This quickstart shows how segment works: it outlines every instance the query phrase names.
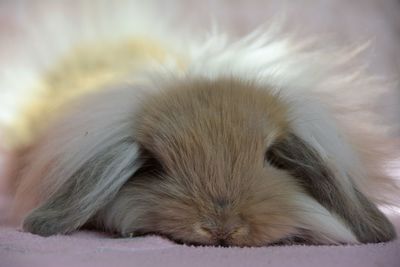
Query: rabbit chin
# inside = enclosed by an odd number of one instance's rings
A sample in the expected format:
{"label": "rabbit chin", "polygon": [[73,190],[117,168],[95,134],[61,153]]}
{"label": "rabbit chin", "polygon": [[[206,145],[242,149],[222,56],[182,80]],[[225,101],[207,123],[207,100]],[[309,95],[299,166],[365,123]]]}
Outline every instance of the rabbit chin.
{"label": "rabbit chin", "polygon": [[[198,199],[192,202],[184,202],[181,195],[178,200],[173,197],[174,191],[169,188],[151,188],[148,183],[138,190],[140,182],[130,182],[121,190],[117,197],[96,215],[90,223],[95,228],[112,232],[124,237],[129,237],[153,234],[166,237],[178,243],[192,245],[235,246],[243,247],[282,244],[286,245],[299,243],[304,244],[358,244],[359,242],[356,237],[348,227],[339,217],[329,211],[290,182],[289,176],[287,185],[270,189],[277,195],[285,196],[276,199],[272,196],[269,200],[253,199],[253,203],[242,201],[241,211],[224,202],[208,201],[204,199]],[[168,196],[161,194],[168,189]],[[299,191],[288,192],[291,188]],[[175,193],[180,190],[176,188]]]}
{"label": "rabbit chin", "polygon": [[[323,245],[346,244],[359,244],[358,240],[349,228],[336,216],[331,213],[308,196],[299,194],[296,198],[304,203],[296,203],[299,212],[289,212],[282,210],[282,214],[273,218],[255,213],[250,222],[236,216],[224,218],[224,227],[218,228],[206,227],[201,219],[197,221],[188,214],[184,214],[180,211],[165,210],[163,215],[159,214],[147,217],[148,213],[136,208],[130,209],[126,207],[126,202],[132,201],[128,196],[125,200],[123,196],[112,203],[95,217],[91,224],[124,237],[130,237],[146,235],[158,235],[166,237],[178,243],[191,245],[236,246],[242,247],[253,246],[261,246],[278,244],[282,245],[303,244],[319,244]],[[294,217],[289,217],[288,213],[293,213]],[[170,215],[166,218],[160,217]]]}

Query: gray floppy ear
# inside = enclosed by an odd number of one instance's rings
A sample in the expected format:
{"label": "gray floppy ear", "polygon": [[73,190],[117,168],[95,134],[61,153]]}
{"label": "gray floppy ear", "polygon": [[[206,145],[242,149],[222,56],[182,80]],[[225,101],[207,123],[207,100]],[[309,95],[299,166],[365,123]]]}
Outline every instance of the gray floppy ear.
{"label": "gray floppy ear", "polygon": [[96,212],[114,198],[117,193],[124,184],[135,172],[140,167],[141,163],[138,157],[139,149],[135,142],[131,140],[124,140],[97,153],[94,157],[89,159],[61,186],[40,206],[32,211],[23,222],[23,228],[29,232],[45,236],[61,233],[68,233],[73,231],[84,225]]}
{"label": "gray floppy ear", "polygon": [[138,89],[130,87],[117,87],[90,95],[78,102],[67,112],[52,123],[42,137],[28,155],[28,164],[21,176],[21,183],[17,191],[15,205],[15,214],[25,213],[23,205],[31,203],[29,196],[34,196],[39,200],[40,206],[30,212],[23,222],[23,228],[30,232],[45,236],[60,233],[67,233],[75,230],[82,226],[101,208],[113,198],[124,184],[141,166],[140,149],[134,138],[134,117],[140,101]]}
{"label": "gray floppy ear", "polygon": [[395,231],[392,225],[382,212],[361,192],[352,181],[351,177],[344,177],[347,179],[342,179],[322,158],[315,149],[300,138],[293,134],[289,135],[271,146],[266,154],[266,158],[269,163],[277,168],[288,171],[291,175],[295,177],[299,183],[306,191],[311,196],[327,209],[341,217],[360,242],[366,243],[373,242],[382,242],[391,240],[396,237]]}

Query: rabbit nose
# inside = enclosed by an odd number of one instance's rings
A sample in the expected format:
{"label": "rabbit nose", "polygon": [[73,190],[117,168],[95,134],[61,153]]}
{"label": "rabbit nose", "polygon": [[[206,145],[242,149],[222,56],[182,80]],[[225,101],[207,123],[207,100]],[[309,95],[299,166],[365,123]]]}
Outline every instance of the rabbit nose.
{"label": "rabbit nose", "polygon": [[225,247],[229,246],[229,243],[233,241],[234,235],[241,231],[242,231],[243,226],[238,226],[240,225],[233,227],[219,228],[211,232],[213,241],[214,240],[216,240],[216,244],[221,246]]}
{"label": "rabbit nose", "polygon": [[231,233],[232,232],[226,229],[218,229],[216,230],[212,233],[214,238],[219,241],[223,241],[227,239],[227,237],[228,239]]}
{"label": "rabbit nose", "polygon": [[217,245],[224,246],[228,246],[229,242],[236,236],[234,235],[245,235],[247,231],[246,230],[247,228],[242,224],[231,224],[229,225],[225,225],[218,227],[214,227],[207,225],[199,225],[196,230],[196,232],[205,237],[213,241]]}

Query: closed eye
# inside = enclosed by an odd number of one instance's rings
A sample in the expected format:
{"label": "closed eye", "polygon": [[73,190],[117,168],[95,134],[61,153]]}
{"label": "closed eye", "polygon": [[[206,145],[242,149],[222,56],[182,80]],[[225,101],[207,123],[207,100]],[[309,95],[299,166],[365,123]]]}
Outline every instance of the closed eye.
{"label": "closed eye", "polygon": [[287,137],[271,145],[265,154],[265,162],[274,167],[278,169],[290,171],[292,174],[301,175],[299,176],[317,172],[320,174],[324,171],[324,166],[322,161],[314,150],[308,146],[299,138],[293,134],[289,134]]}
{"label": "closed eye", "polygon": [[165,173],[165,170],[161,162],[157,158],[157,157],[150,152],[146,150],[142,149],[141,154],[140,160],[143,162],[141,167],[136,171],[134,176],[136,177],[145,176],[161,176],[161,174]]}
{"label": "closed eye", "polygon": [[265,154],[265,158],[264,163],[279,169],[287,169],[284,164],[283,161],[280,160],[279,156],[279,152],[276,148],[275,145],[273,145],[267,150]]}

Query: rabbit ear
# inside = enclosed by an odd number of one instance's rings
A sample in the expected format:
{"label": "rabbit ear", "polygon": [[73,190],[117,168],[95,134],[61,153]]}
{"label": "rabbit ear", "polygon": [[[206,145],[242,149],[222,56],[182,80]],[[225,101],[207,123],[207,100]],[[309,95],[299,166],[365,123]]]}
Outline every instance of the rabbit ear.
{"label": "rabbit ear", "polygon": [[57,119],[50,127],[42,139],[32,150],[29,155],[28,166],[21,178],[21,184],[18,189],[16,210],[18,211],[18,205],[30,202],[25,196],[37,195],[40,200],[40,206],[32,211],[25,219],[23,223],[23,228],[28,231],[45,236],[60,233],[67,233],[77,229],[88,221],[97,211],[111,200],[123,185],[135,172],[142,165],[139,156],[139,148],[135,140],[133,126],[135,110],[138,106],[138,98],[139,92],[133,88],[124,88],[116,89],[112,88],[104,92],[89,95],[85,100],[70,108],[68,115]]}
{"label": "rabbit ear", "polygon": [[140,160],[138,160],[138,146],[131,140],[124,140],[107,148],[88,160],[70,177],[66,181],[58,190],[54,192],[48,200],[38,208],[34,210],[24,221],[23,226],[24,230],[37,234],[45,236],[60,233],[67,233],[77,229],[84,224],[102,207],[115,197],[116,194],[127,180],[131,177],[140,166]]}
{"label": "rabbit ear", "polygon": [[395,237],[395,232],[393,226],[371,201],[360,192],[350,177],[339,177],[340,172],[334,170],[318,153],[313,147],[297,136],[293,134],[289,134],[286,138],[274,144],[267,153],[266,157],[270,164],[280,169],[288,171],[299,183],[306,191],[311,196],[329,211],[341,218],[352,231],[359,241],[363,243],[388,241]]}

